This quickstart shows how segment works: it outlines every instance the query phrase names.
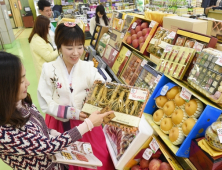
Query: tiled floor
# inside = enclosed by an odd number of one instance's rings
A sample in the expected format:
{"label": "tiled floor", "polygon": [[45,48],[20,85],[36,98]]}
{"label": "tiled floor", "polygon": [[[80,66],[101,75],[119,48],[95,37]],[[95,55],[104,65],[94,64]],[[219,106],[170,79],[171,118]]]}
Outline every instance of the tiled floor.
{"label": "tiled floor", "polygon": [[[30,87],[29,85],[28,91],[31,95],[33,102],[41,112],[37,98],[37,88],[38,84],[37,77],[35,72],[33,60],[31,54],[29,45],[28,40],[28,38],[30,34],[32,29],[26,29],[23,28],[19,29],[13,29],[14,34],[16,39],[15,41],[15,45],[13,48],[5,50],[8,52],[18,56],[21,58],[24,65],[26,69],[26,73],[27,77],[30,82]],[[11,170],[11,168],[7,165],[0,159],[0,170]],[[86,46],[89,45],[90,41],[88,39],[85,44]],[[44,113],[43,116],[45,116]]]}

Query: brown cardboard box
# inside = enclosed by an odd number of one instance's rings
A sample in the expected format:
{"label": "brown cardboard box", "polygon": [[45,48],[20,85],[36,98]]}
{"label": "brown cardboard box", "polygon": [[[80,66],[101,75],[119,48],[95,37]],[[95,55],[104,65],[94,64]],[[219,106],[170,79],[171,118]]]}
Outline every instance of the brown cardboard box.
{"label": "brown cardboard box", "polygon": [[163,27],[170,30],[175,31],[177,31],[178,28],[186,29],[192,31],[197,32],[202,34],[206,34],[207,32],[207,21],[193,19],[182,17],[176,16],[173,16],[169,17],[164,17],[163,20]]}

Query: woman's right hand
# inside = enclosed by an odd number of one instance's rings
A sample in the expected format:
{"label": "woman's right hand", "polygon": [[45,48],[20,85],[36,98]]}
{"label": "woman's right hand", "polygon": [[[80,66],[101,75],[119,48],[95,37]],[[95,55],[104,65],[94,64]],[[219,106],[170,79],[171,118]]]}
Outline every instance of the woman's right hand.
{"label": "woman's right hand", "polygon": [[94,127],[99,126],[102,124],[103,120],[104,117],[109,115],[110,114],[115,112],[113,111],[106,112],[102,114],[101,115],[99,111],[97,111],[93,113],[89,116],[88,120],[89,118],[90,120],[94,126]]}

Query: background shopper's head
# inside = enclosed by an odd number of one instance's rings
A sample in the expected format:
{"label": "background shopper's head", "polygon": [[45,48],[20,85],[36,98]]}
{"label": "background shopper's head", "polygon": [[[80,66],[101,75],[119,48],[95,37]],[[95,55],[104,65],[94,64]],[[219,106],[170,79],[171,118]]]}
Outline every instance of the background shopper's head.
{"label": "background shopper's head", "polygon": [[103,18],[104,21],[106,26],[108,25],[108,19],[106,15],[105,9],[103,5],[99,5],[98,7],[97,5],[96,12],[96,23],[100,24],[99,19],[99,18]]}
{"label": "background shopper's head", "polygon": [[53,17],[52,16],[52,12],[51,5],[47,0],[39,0],[38,3],[39,10],[40,14],[45,16],[49,18]]}
{"label": "background shopper's head", "polygon": [[[25,69],[24,68],[22,64],[20,59],[16,56],[9,53],[4,52],[0,52],[0,81],[1,79],[0,86],[0,117],[1,117],[0,121],[0,125],[10,124],[15,127],[23,126],[27,121],[28,118],[24,118],[16,109],[16,105],[19,100],[23,100],[23,99],[30,104],[32,104],[30,96],[27,93],[27,86],[30,84],[24,76]],[[23,85],[26,84],[25,86]]]}
{"label": "background shopper's head", "polygon": [[34,26],[30,35],[28,39],[30,44],[30,41],[31,43],[32,37],[35,35],[33,34],[37,34],[42,38],[48,43],[49,42],[47,38],[48,33],[50,28],[50,20],[46,17],[42,15],[41,15],[37,17],[35,21]]}
{"label": "background shopper's head", "polygon": [[65,62],[65,63],[67,62],[72,65],[77,63],[79,59],[83,53],[84,50],[85,36],[81,28],[76,24],[76,26],[72,27],[65,26],[65,25],[66,24],[62,23],[58,25],[55,32],[55,43],[59,52],[62,53],[63,59]]}

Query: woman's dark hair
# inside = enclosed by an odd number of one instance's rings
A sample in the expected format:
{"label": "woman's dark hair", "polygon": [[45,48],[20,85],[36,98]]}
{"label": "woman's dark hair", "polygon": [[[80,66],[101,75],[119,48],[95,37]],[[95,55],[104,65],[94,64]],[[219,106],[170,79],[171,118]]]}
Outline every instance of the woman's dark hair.
{"label": "woman's dark hair", "polygon": [[49,43],[49,42],[47,38],[48,32],[49,32],[49,28],[50,20],[46,17],[42,15],[41,15],[37,17],[35,21],[34,26],[30,35],[28,39],[29,43],[30,43],[35,33],[36,34],[37,34],[47,42],[45,43]]}
{"label": "woman's dark hair", "polygon": [[[20,112],[16,109],[16,105],[18,98],[19,90],[21,82],[21,78],[22,66],[21,59],[16,56],[9,53],[4,52],[0,52],[0,104],[0,126],[7,124],[9,124],[13,126],[14,127],[22,127],[28,121],[29,117],[24,118]],[[30,97],[30,95],[28,95],[23,101],[24,103],[24,101],[30,105],[32,105],[32,101]]]}
{"label": "woman's dark hair", "polygon": [[49,3],[47,0],[39,0],[37,4],[39,9],[39,10],[43,11],[45,7],[51,7],[50,1]]}
{"label": "woman's dark hair", "polygon": [[84,45],[85,43],[85,36],[81,28],[76,24],[76,26],[72,27],[65,26],[64,23],[62,23],[58,25],[55,31],[55,43],[57,47],[58,50],[58,52],[61,47],[62,43],[64,45],[73,45],[74,42],[76,45],[80,44]]}
{"label": "woman's dark hair", "polygon": [[99,12],[102,16],[103,14],[103,17],[102,17],[104,21],[106,26],[108,26],[108,21],[109,21],[107,16],[106,15],[105,9],[103,5],[99,5],[98,7],[97,5],[96,12],[96,16],[95,20],[96,18],[96,23],[99,24],[100,24],[99,19],[99,17],[97,13]]}

